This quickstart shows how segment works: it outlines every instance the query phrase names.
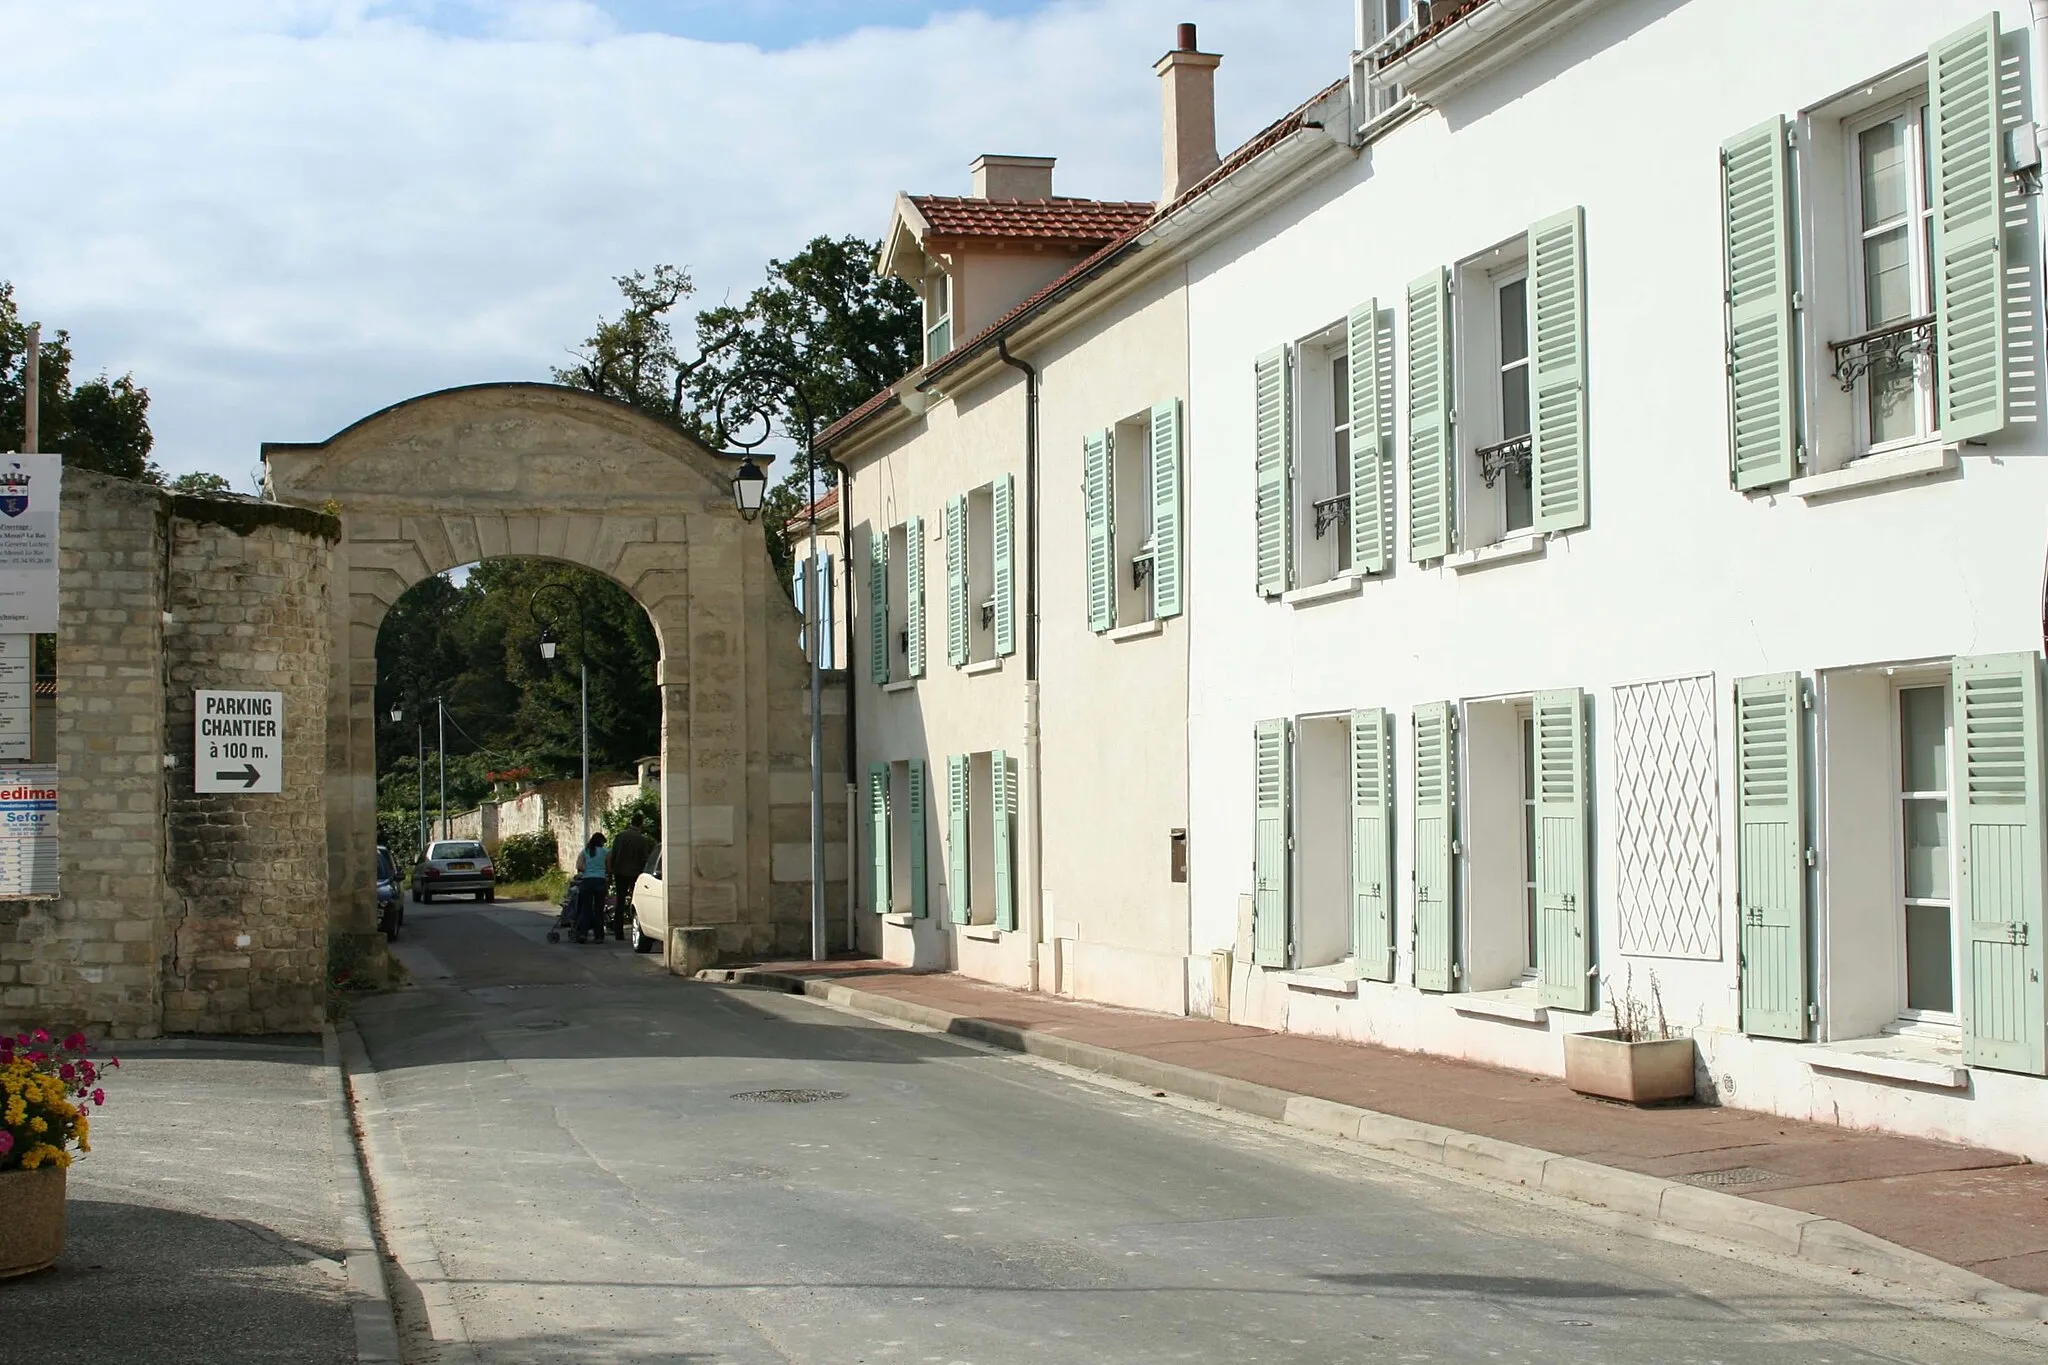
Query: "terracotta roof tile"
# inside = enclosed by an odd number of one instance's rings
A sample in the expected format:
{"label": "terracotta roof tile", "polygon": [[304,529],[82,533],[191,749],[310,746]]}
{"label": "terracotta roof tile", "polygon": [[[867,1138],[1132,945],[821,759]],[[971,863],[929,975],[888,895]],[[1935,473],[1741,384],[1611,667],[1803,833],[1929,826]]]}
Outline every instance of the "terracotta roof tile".
{"label": "terracotta roof tile", "polygon": [[865,421],[895,401],[894,389],[884,388],[831,424],[812,439],[813,450],[826,450],[837,438]]}
{"label": "terracotta roof tile", "polygon": [[1149,220],[1158,207],[1152,203],[1060,198],[1033,200],[991,200],[969,197],[911,196],[911,202],[928,223],[931,236],[1101,242],[1122,235],[1134,225]]}
{"label": "terracotta roof tile", "polygon": [[1491,0],[1456,0],[1456,3],[1432,5],[1430,23],[1413,35],[1409,41],[1381,58],[1382,64],[1395,60],[1434,38],[1453,25],[1488,4]]}

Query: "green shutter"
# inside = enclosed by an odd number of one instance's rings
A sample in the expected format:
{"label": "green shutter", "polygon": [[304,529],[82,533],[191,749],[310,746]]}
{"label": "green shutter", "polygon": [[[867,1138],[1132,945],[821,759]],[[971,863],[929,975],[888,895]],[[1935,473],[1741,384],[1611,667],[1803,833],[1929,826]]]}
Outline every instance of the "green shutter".
{"label": "green shutter", "polygon": [[1752,1035],[1804,1040],[1807,1026],[1807,859],[1801,680],[1795,673],[1737,679],[1735,686],[1738,825],[1737,874],[1742,1030]]}
{"label": "green shutter", "polygon": [[1533,700],[1536,751],[1535,870],[1537,896],[1537,961],[1540,1003],[1549,1007],[1582,1012],[1593,1009],[1593,920],[1589,898],[1588,857],[1589,810],[1585,702],[1580,689],[1538,692]]}
{"label": "green shutter", "polygon": [[905,523],[906,541],[905,571],[906,587],[907,671],[911,678],[923,677],[926,671],[925,552],[921,518],[912,517]]}
{"label": "green shutter", "polygon": [[1255,965],[1283,969],[1291,964],[1290,910],[1291,822],[1290,724],[1284,719],[1260,721],[1255,728],[1255,816],[1253,929]]}
{"label": "green shutter", "polygon": [[927,777],[925,761],[912,759],[908,763],[909,790],[906,814],[909,838],[911,885],[911,911],[916,917],[923,918],[929,914],[927,834]]}
{"label": "green shutter", "polygon": [[1973,1065],[2039,1075],[2048,1070],[2048,1051],[2044,1051],[2043,912],[2042,688],[2038,655],[2017,654],[1956,659],[1952,679],[1954,830],[1959,855],[1955,907],[1963,922],[1962,1013],[1966,1060]]}
{"label": "green shutter", "polygon": [[1455,716],[1451,702],[1419,705],[1413,715],[1415,857],[1414,964],[1415,985],[1423,990],[1446,991],[1453,989],[1457,969],[1454,936],[1455,755]]}
{"label": "green shutter", "polygon": [[992,864],[995,900],[995,924],[1001,931],[1014,931],[1017,927],[1013,825],[1016,817],[1016,776],[1004,750],[995,750],[991,755],[991,808]]}
{"label": "green shutter", "polygon": [[1726,370],[1728,378],[1731,475],[1735,488],[1745,490],[1786,482],[1797,474],[1799,459],[1792,204],[1786,122],[1776,116],[1721,145]]}
{"label": "green shutter", "polygon": [[1378,982],[1393,980],[1392,813],[1389,717],[1384,709],[1353,710],[1350,717],[1351,857],[1354,958],[1361,976]]}
{"label": "green shutter", "polygon": [[1153,407],[1150,422],[1152,487],[1153,565],[1151,580],[1154,618],[1161,619],[1179,615],[1182,610],[1182,574],[1180,485],[1182,457],[1182,422],[1180,401],[1176,397]]}
{"label": "green shutter", "polygon": [[1083,471],[1088,627],[1099,634],[1115,625],[1116,578],[1113,562],[1114,543],[1111,451],[1112,433],[1106,429],[1084,436]]}
{"label": "green shutter", "polygon": [[890,791],[890,766],[885,763],[871,764],[869,778],[872,891],[872,908],[876,914],[889,914],[892,908],[891,848],[889,821]]}
{"label": "green shutter", "polygon": [[1354,571],[1372,574],[1384,572],[1388,565],[1389,513],[1387,483],[1389,442],[1384,437],[1391,427],[1392,413],[1382,401],[1383,375],[1392,368],[1392,341],[1381,329],[1377,298],[1353,310],[1347,319],[1347,337],[1350,505],[1348,519],[1351,564]]}
{"label": "green shutter", "polygon": [[1409,560],[1419,562],[1444,557],[1455,548],[1454,499],[1454,435],[1452,423],[1450,325],[1447,271],[1439,267],[1408,285],[1408,434]]}
{"label": "green shutter", "polygon": [[1998,20],[1996,12],[1935,44],[1929,54],[1933,197],[1934,301],[1940,432],[1949,441],[1979,438],[2000,431],[2006,423],[2006,362],[2001,215],[2003,182],[1999,108]]}
{"label": "green shutter", "polygon": [[945,510],[945,523],[947,582],[947,643],[949,663],[957,668],[966,664],[969,657],[967,582],[968,565],[966,500],[964,496],[956,496],[948,500]]}
{"label": "green shutter", "polygon": [[1532,452],[1533,527],[1540,532],[1563,532],[1585,526],[1588,518],[1587,356],[1585,293],[1584,209],[1580,207],[1534,224],[1528,233],[1530,332],[1533,377]]}
{"label": "green shutter", "polygon": [[871,632],[871,679],[878,684],[888,684],[891,674],[891,662],[888,634],[888,531],[880,529],[870,531],[870,610]]}
{"label": "green shutter", "polygon": [[1255,365],[1256,537],[1257,587],[1261,596],[1277,597],[1291,586],[1293,429],[1292,397],[1287,350],[1283,346],[1260,356]]}
{"label": "green shutter", "polygon": [[971,864],[970,860],[968,787],[969,759],[964,755],[953,755],[948,757],[948,856],[949,876],[948,899],[951,922],[958,924],[971,923]]}
{"label": "green shutter", "polygon": [[1014,476],[1005,473],[992,484],[993,584],[995,604],[993,625],[994,651],[997,656],[1007,656],[1015,653],[1014,566]]}

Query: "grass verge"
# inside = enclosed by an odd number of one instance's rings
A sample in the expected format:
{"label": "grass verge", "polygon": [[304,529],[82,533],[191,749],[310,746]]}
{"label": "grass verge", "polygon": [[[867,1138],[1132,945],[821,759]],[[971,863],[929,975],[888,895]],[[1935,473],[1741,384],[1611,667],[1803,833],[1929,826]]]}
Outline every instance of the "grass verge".
{"label": "grass verge", "polygon": [[561,868],[554,868],[538,879],[521,882],[499,882],[495,889],[496,898],[501,900],[540,901],[556,905],[561,903],[567,887],[567,875]]}

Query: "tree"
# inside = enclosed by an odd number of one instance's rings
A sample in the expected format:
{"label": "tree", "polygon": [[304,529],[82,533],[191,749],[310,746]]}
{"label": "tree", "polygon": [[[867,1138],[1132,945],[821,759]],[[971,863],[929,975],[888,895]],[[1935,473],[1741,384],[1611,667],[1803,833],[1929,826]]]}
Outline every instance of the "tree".
{"label": "tree", "polygon": [[[104,374],[74,387],[69,333],[61,329],[41,343],[38,379],[39,407],[39,445],[43,451],[62,453],[65,465],[152,483],[162,483],[162,472],[148,459],[154,440],[148,424],[149,393],[126,374],[111,380]],[[29,325],[20,318],[11,283],[0,280],[0,449],[19,450],[25,436],[25,396]]]}
{"label": "tree", "polygon": [[232,485],[228,479],[218,474],[204,471],[193,471],[178,476],[171,480],[169,487],[174,492],[192,494],[227,493],[232,491]]}

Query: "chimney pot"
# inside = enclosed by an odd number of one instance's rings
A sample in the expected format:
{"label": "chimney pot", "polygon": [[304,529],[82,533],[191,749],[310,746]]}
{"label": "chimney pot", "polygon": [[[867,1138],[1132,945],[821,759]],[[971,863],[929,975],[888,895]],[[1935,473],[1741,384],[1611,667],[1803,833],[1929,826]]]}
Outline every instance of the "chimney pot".
{"label": "chimney pot", "polygon": [[1176,46],[1154,65],[1161,82],[1162,110],[1162,206],[1174,200],[1217,168],[1220,162],[1216,147],[1214,108],[1214,73],[1222,57],[1198,51],[1195,23],[1179,24]]}
{"label": "chimney pot", "polygon": [[987,200],[1040,200],[1052,198],[1052,182],[1055,159],[1050,157],[984,154],[975,159],[970,165],[972,197]]}

